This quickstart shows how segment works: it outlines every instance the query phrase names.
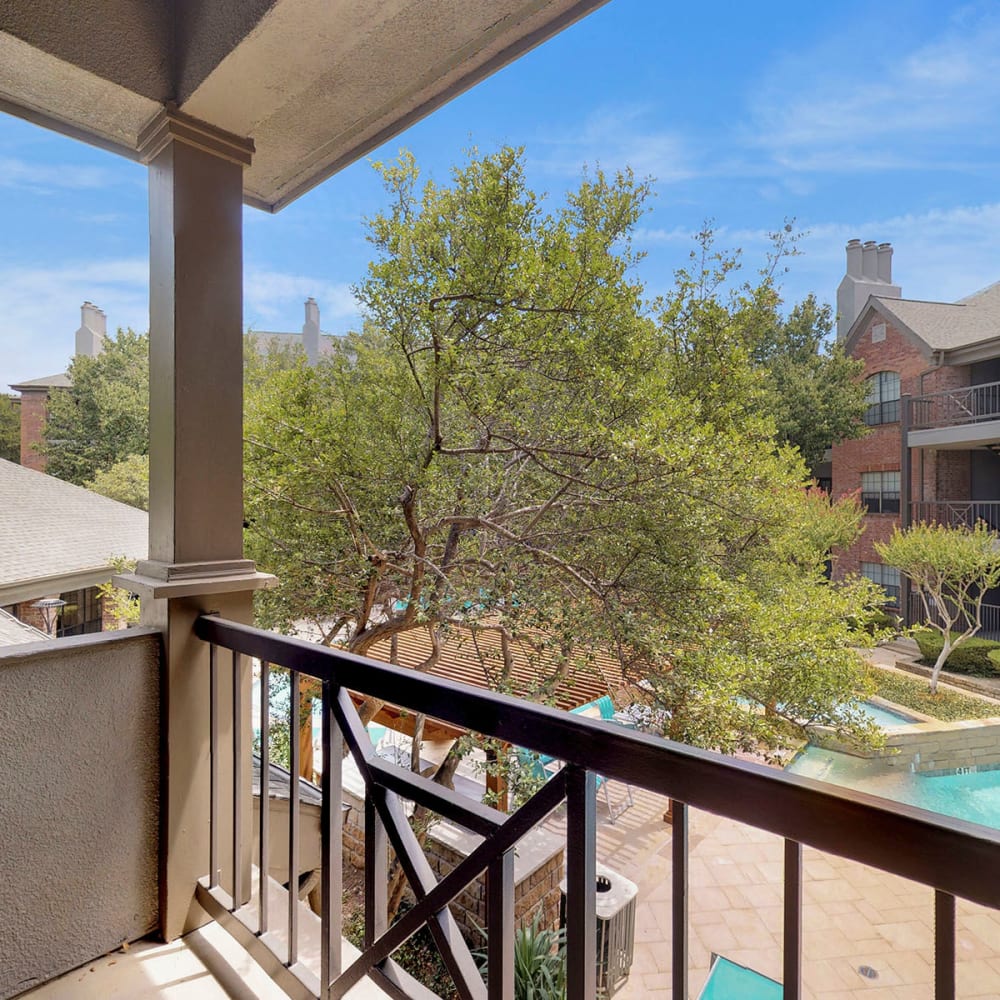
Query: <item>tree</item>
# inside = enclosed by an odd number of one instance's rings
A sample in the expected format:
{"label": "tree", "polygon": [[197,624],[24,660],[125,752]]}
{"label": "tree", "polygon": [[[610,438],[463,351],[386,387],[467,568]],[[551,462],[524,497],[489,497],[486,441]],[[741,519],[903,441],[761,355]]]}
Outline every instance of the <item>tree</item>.
{"label": "tree", "polygon": [[[680,274],[674,291],[648,311],[631,270],[639,257],[630,241],[649,189],[629,173],[588,177],[552,212],[526,186],[520,152],[506,148],[455,169],[450,186],[418,185],[411,157],[381,168],[392,205],[369,225],[376,257],[357,292],[368,320],[347,351],[316,366],[278,364],[247,388],[247,542],[259,565],[277,573],[281,585],[259,597],[258,612],[265,623],[288,630],[303,618],[322,628],[325,641],[364,654],[376,642],[415,628],[428,631],[432,651],[422,668],[433,666],[447,630],[487,624],[571,666],[610,649],[633,680],[649,680],[667,714],[669,735],[722,750],[785,744],[791,727],[820,720],[866,739],[869,733],[844,707],[866,684],[849,622],[863,619],[875,591],[865,581],[832,585],[821,574],[831,535],[842,535],[842,507],[811,496],[799,454],[777,446],[766,381],[749,350],[776,321],[779,299],[770,278],[726,292],[736,262],[702,242],[702,265]],[[492,665],[498,687],[505,685],[504,664]],[[371,702],[362,709],[365,722],[381,707]]]}
{"label": "tree", "polygon": [[0,458],[16,463],[20,461],[20,420],[19,405],[9,396],[5,394],[0,394]]}
{"label": "tree", "polygon": [[148,510],[149,502],[149,454],[134,454],[128,456],[105,470],[98,472],[92,481],[85,484],[88,489],[115,500],[143,510]]}
{"label": "tree", "polygon": [[48,473],[81,486],[131,455],[148,455],[148,335],[119,329],[116,337],[107,339],[101,353],[95,357],[77,356],[71,362],[68,373],[72,381],[71,388],[52,393],[49,401],[45,450]]}
{"label": "tree", "polygon": [[775,417],[777,438],[799,449],[808,467],[812,467],[822,461],[823,453],[830,445],[865,432],[864,416],[866,404],[862,362],[849,357],[840,345],[830,340],[834,322],[830,305],[818,303],[812,294],[793,307],[787,318],[770,327],[764,327],[764,335],[753,349],[753,361],[770,375],[771,405]]}
{"label": "tree", "polygon": [[920,596],[927,626],[941,633],[943,645],[931,672],[930,691],[936,693],[939,674],[952,651],[977,633],[982,627],[981,609],[986,592],[1000,583],[1000,536],[980,520],[973,527],[920,523],[903,530],[896,528],[888,543],[875,543],[876,551],[885,563],[898,569],[908,577]]}

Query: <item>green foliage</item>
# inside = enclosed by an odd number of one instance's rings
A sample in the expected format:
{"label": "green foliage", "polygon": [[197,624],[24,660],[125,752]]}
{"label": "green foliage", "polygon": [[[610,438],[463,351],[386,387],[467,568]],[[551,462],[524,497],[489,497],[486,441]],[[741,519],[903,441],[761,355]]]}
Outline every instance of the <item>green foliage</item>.
{"label": "green foliage", "polygon": [[[116,586],[109,581],[98,586],[104,616],[110,620],[114,629],[123,629],[140,623],[140,606],[138,598],[128,591]],[[134,571],[137,563],[122,556],[115,556],[110,561],[116,575]]]}
{"label": "green foliage", "polygon": [[[393,960],[406,972],[442,1000],[457,1000],[458,992],[428,928],[424,926],[402,944],[392,955]],[[345,895],[344,903],[347,910],[342,929],[343,936],[358,949],[363,949],[364,933],[364,907],[356,907],[356,900]],[[404,900],[400,907],[400,918],[412,907],[412,903]]]}
{"label": "green foliage", "polygon": [[[822,574],[830,546],[851,541],[861,517],[855,500],[836,504],[806,487],[807,474],[798,452],[777,442],[767,371],[754,361],[753,348],[775,327],[780,299],[770,279],[735,287],[737,260],[714,249],[708,232],[670,293],[647,308],[632,270],[639,257],[630,240],[649,191],[630,174],[586,176],[561,208],[549,209],[526,185],[520,152],[504,149],[456,168],[448,186],[423,185],[411,157],[381,168],[391,207],[369,223],[375,258],[357,292],[367,319],[342,352],[312,368],[293,358],[256,366],[247,386],[246,504],[250,555],[279,578],[279,588],[257,596],[261,621],[284,630],[305,619],[356,653],[410,629],[426,629],[436,641],[456,621],[489,624],[567,670],[608,649],[618,655],[630,680],[648,679],[672,720],[669,735],[718,749],[783,745],[804,721],[846,725],[860,740],[871,735],[859,719],[845,720],[844,706],[866,688],[862,663],[852,647],[882,593],[863,581],[832,585]],[[483,663],[495,688],[509,686],[508,662],[498,658]],[[544,701],[558,675],[549,670],[531,696]],[[733,708],[741,696],[769,707],[767,714]]]}
{"label": "green foliage", "polygon": [[[565,930],[542,927],[540,913],[536,913],[529,925],[518,927],[515,931],[513,955],[514,959],[514,1000],[566,1000],[566,963]],[[484,978],[488,981],[488,952],[484,946],[474,954]],[[483,938],[489,937],[487,931],[480,928]]]}
{"label": "green foliage", "polygon": [[[956,673],[986,677],[997,676],[1000,672],[1000,665],[994,662],[993,653],[1000,655],[1000,642],[978,638],[967,638],[961,645],[955,646],[960,637],[958,633],[952,633],[952,649],[944,663],[944,669]],[[913,636],[920,649],[923,663],[933,665],[941,654],[944,642],[943,636],[938,632],[926,629],[914,631]]]}
{"label": "green foliage", "polygon": [[770,405],[774,414],[778,439],[798,448],[807,464],[812,467],[821,461],[826,448],[844,439],[864,434],[865,388],[861,379],[864,363],[847,356],[842,347],[831,340],[833,321],[831,308],[828,304],[819,305],[812,294],[794,306],[787,318],[767,329],[753,351],[754,362],[768,372],[771,395]]}
{"label": "green foliage", "polygon": [[950,691],[940,691],[936,694],[931,694],[924,680],[902,674],[897,671],[871,668],[871,677],[877,695],[903,707],[911,709],[944,721],[959,721],[967,719],[992,718],[1000,715],[1000,705],[974,696]]}
{"label": "green foliage", "polygon": [[148,510],[149,500],[149,459],[147,454],[128,456],[106,470],[98,472],[92,481],[85,484],[87,488],[107,497],[143,510]]}
{"label": "green foliage", "polygon": [[972,527],[919,523],[903,531],[896,528],[887,543],[875,542],[875,549],[886,564],[896,567],[910,579],[922,602],[926,627],[937,631],[941,637],[941,647],[934,664],[930,682],[931,693],[935,692],[940,671],[955,649],[968,642],[981,628],[981,610],[985,593],[1000,582],[1000,537],[980,520]]}
{"label": "green foliage", "polygon": [[536,915],[529,927],[518,927],[515,933],[514,953],[515,986],[514,995],[516,1000],[563,1000],[566,995],[566,971],[565,936],[563,931],[540,927],[540,918]]}
{"label": "green foliage", "polygon": [[53,392],[49,398],[45,449],[48,473],[78,485],[94,480],[96,475],[133,455],[148,454],[148,335],[119,329],[116,336],[106,340],[103,351],[96,357],[76,356],[69,366],[72,388]]}
{"label": "green foliage", "polygon": [[0,394],[0,458],[16,463],[20,462],[20,406],[11,397],[5,394]]}

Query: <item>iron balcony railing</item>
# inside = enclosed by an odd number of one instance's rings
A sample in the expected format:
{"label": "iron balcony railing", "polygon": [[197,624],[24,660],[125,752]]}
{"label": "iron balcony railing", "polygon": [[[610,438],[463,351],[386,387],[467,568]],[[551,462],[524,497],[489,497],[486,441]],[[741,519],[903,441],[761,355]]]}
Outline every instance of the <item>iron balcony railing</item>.
{"label": "iron balcony railing", "polygon": [[[321,973],[318,981],[297,961],[295,892],[289,892],[288,941],[275,946],[262,884],[256,908],[239,905],[250,898],[250,870],[220,873],[218,764],[229,751],[220,744],[218,712],[213,712],[211,741],[213,768],[211,858],[198,896],[211,912],[239,919],[239,936],[292,996],[338,998],[366,975],[393,996],[424,999],[435,996],[403,976],[391,958],[393,951],[424,924],[429,927],[461,997],[494,1000],[513,997],[513,850],[519,839],[563,801],[566,805],[566,935],[568,1000],[591,1000],[595,996],[596,906],[596,773],[673,799],[672,870],[672,996],[688,999],[688,812],[691,806],[784,837],[783,997],[788,1000],[802,997],[802,850],[805,845],[898,875],[935,889],[934,1000],[955,998],[956,896],[1000,910],[1000,880],[985,874],[1000,871],[1000,831],[631,731],[627,729],[204,615],[196,621],[195,635],[212,644],[212,704],[219,704],[220,647],[231,650],[234,693],[239,689],[244,656],[257,657],[264,665],[261,704],[266,705],[269,663],[289,668],[292,693],[303,676],[319,680],[323,696],[322,925]],[[509,817],[377,758],[348,692],[388,700],[411,711],[564,761],[566,767]],[[339,760],[345,742],[365,781],[365,929],[363,954],[345,970],[340,965],[341,847],[340,768],[328,764]],[[422,804],[484,837],[480,846],[448,876],[437,882],[403,813],[401,799]],[[487,877],[489,987],[485,986],[448,910],[448,902],[485,870]],[[389,927],[386,918],[386,844],[394,848],[417,899],[417,905]],[[232,804],[233,858],[240,859],[247,832],[241,825],[241,769],[250,763],[234,761]],[[289,886],[297,882],[297,782],[291,781]],[[267,873],[267,786],[261,787],[259,873]],[[267,711],[262,712],[262,783],[267,772]],[[233,722],[233,754],[241,745],[239,717]],[[291,725],[296,726],[297,699],[293,696]],[[298,770],[292,738],[292,772]],[[228,878],[232,895],[219,886]]]}
{"label": "iron balcony railing", "polygon": [[[977,638],[1000,640],[1000,606],[984,603],[981,609],[981,628],[977,634]],[[912,591],[909,598],[909,606],[910,622],[915,625],[919,625],[926,621],[926,612],[919,592]],[[960,616],[954,627],[959,630],[964,630],[968,625],[968,619],[964,616]]]}
{"label": "iron balcony railing", "polygon": [[1000,530],[1000,500],[941,500],[937,501],[912,501],[910,510],[913,522],[937,523],[952,526],[973,526],[979,521],[983,521],[991,530]]}
{"label": "iron balcony railing", "polygon": [[912,398],[910,402],[910,430],[916,430],[938,428],[1000,419],[1000,382],[996,382],[955,388]]}

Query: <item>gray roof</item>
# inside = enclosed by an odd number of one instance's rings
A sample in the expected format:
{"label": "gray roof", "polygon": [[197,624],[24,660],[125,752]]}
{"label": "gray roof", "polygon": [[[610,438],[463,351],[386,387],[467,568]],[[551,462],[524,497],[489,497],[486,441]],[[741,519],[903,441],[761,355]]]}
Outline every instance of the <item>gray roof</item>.
{"label": "gray roof", "polygon": [[97,584],[109,578],[111,558],[145,559],[148,549],[148,513],[8,461],[0,460],[0,605],[35,599],[50,594]]}
{"label": "gray roof", "polygon": [[879,310],[922,340],[934,351],[949,351],[997,340],[1000,349],[1000,282],[955,303],[948,303],[872,296]]}
{"label": "gray roof", "polygon": [[72,380],[66,372],[25,381],[9,386],[14,390],[19,391],[27,389],[40,388],[68,388],[72,386]]}
{"label": "gray roof", "polygon": [[[270,349],[292,348],[296,346],[303,347],[303,333],[256,330],[252,329],[248,331],[247,337],[253,338],[258,351],[263,352]],[[335,352],[337,343],[345,339],[337,335],[321,333],[319,340],[319,353],[328,354]]]}
{"label": "gray roof", "polygon": [[50,637],[40,630],[19,620],[0,608],[0,647],[11,646],[26,643],[46,640]]}

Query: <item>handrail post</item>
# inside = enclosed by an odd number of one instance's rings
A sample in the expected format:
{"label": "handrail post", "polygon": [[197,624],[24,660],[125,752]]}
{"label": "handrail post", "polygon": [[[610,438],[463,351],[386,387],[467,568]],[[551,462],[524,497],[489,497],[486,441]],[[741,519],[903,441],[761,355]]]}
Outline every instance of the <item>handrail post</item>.
{"label": "handrail post", "polygon": [[566,863],[567,885],[566,916],[567,1000],[593,1000],[596,994],[596,777],[594,772],[571,766],[567,778],[567,836]]}
{"label": "handrail post", "polygon": [[672,802],[672,891],[671,898],[672,920],[672,997],[688,1000],[688,856],[688,805],[674,798]]}

